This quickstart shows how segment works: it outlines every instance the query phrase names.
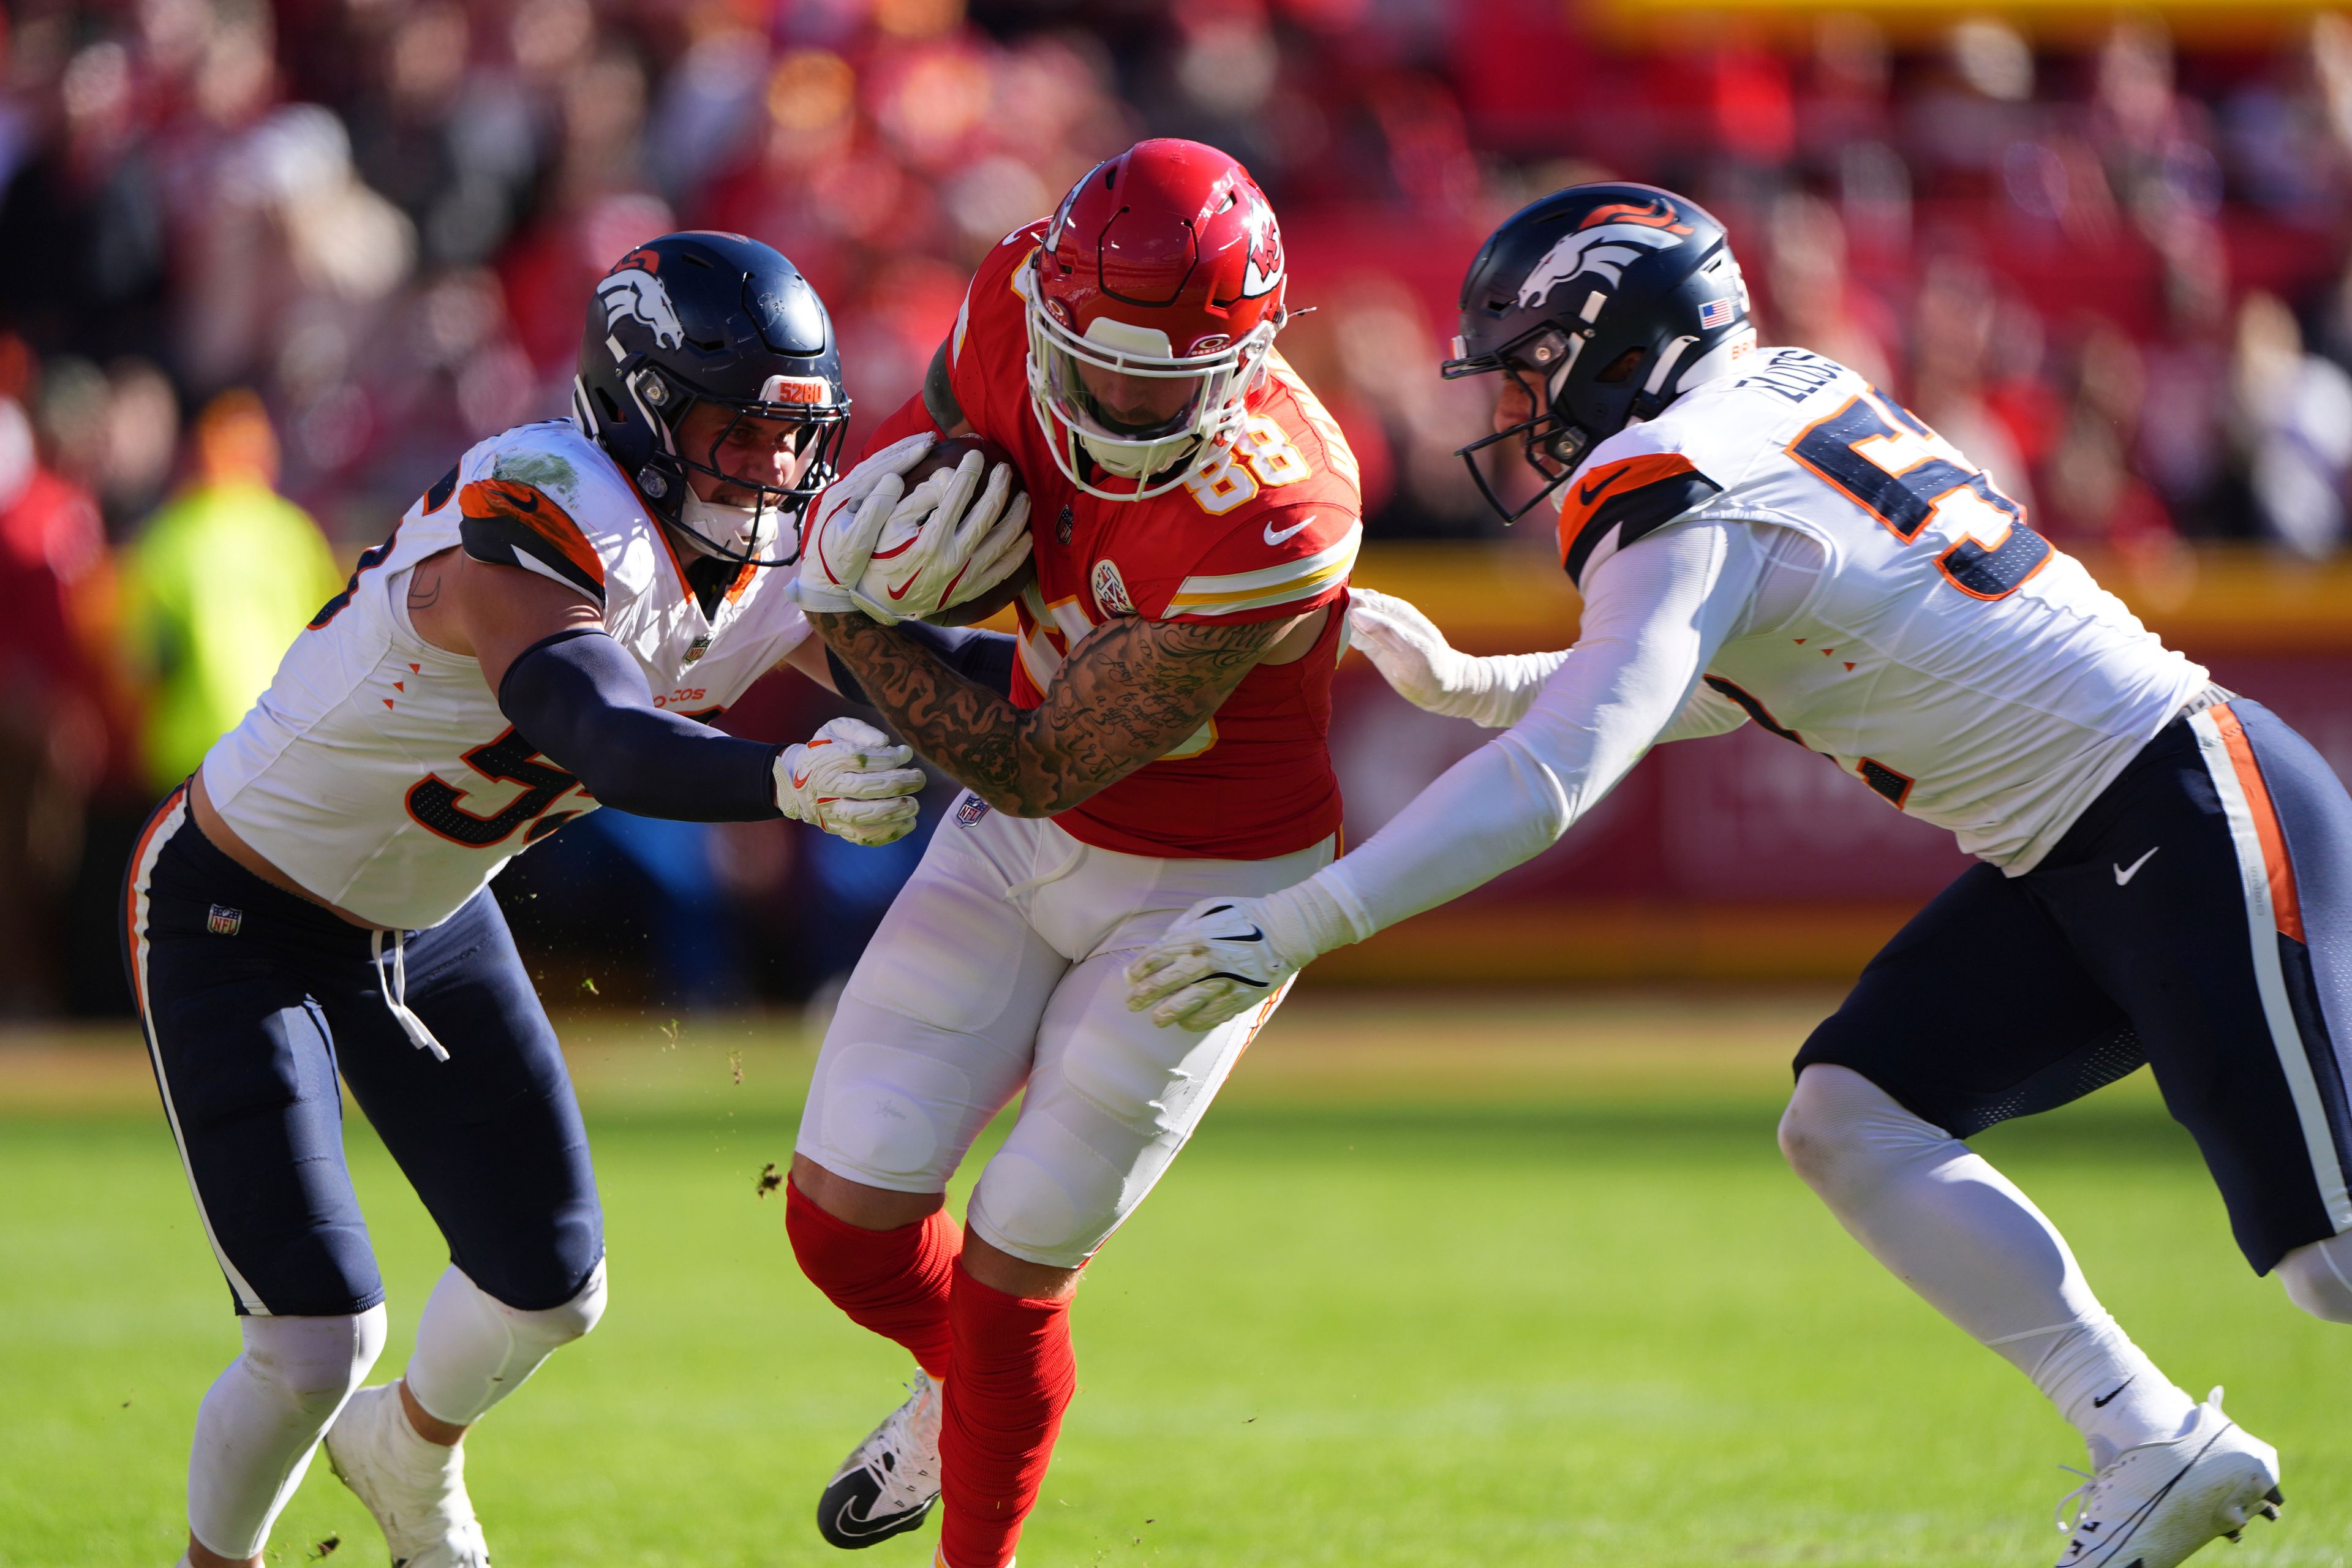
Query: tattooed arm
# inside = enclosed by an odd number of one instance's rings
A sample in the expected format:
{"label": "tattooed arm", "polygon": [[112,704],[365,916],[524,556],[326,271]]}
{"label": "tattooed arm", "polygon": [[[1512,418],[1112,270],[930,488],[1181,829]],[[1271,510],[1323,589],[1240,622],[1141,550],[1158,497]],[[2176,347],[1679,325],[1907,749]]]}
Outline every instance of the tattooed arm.
{"label": "tattooed arm", "polygon": [[1153,760],[1193,732],[1297,622],[1278,620],[1223,626],[1117,616],[1074,647],[1039,708],[1027,710],[950,671],[904,634],[857,615],[816,615],[809,619],[877,707],[918,751],[998,809],[1021,816],[1044,816],[1066,810]]}

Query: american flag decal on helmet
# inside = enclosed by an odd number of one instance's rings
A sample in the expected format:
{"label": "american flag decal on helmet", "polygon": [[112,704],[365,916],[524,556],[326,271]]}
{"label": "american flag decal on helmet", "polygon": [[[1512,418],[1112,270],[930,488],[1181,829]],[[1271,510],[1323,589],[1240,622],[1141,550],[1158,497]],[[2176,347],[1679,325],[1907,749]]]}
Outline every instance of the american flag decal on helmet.
{"label": "american flag decal on helmet", "polygon": [[1727,325],[1734,320],[1735,303],[1731,299],[1726,298],[1708,301],[1702,305],[1699,313],[1700,324],[1703,330],[1710,330]]}

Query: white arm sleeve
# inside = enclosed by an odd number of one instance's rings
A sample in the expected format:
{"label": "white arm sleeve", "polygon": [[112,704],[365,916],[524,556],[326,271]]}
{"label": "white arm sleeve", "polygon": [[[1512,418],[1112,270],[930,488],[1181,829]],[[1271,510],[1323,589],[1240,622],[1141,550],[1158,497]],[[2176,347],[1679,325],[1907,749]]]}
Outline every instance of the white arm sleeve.
{"label": "white arm sleeve", "polygon": [[1311,889],[1329,896],[1350,931],[1325,933],[1351,942],[1468,891],[1547,848],[1612,787],[1672,723],[1677,739],[1732,729],[1721,709],[1744,718],[1731,703],[1690,702],[1706,664],[1747,613],[1765,565],[1765,553],[1745,524],[1696,521],[1665,530],[1607,560],[1588,584],[1581,635],[1572,654],[1550,678],[1520,723],[1448,770],[1368,841],[1297,889],[1318,906]]}

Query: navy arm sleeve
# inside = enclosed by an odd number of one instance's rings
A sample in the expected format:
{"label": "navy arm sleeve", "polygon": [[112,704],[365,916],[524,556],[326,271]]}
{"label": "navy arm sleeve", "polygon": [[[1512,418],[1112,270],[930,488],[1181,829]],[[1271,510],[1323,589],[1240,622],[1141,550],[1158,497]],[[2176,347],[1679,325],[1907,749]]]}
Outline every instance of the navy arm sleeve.
{"label": "navy arm sleeve", "polygon": [[602,629],[574,628],[541,640],[518,657],[504,676],[498,695],[501,710],[536,750],[575,776],[601,804],[642,816],[691,821],[762,820],[779,817],[772,769],[782,748],[731,736],[654,706],[646,679],[632,656]]}
{"label": "navy arm sleeve", "polygon": [[[911,618],[898,623],[897,629],[930,651],[943,665],[974,682],[1009,700],[1016,639],[1009,634],[965,628],[944,627]],[[850,700],[864,703],[869,700],[852,672],[829,647],[826,659],[838,694]]]}

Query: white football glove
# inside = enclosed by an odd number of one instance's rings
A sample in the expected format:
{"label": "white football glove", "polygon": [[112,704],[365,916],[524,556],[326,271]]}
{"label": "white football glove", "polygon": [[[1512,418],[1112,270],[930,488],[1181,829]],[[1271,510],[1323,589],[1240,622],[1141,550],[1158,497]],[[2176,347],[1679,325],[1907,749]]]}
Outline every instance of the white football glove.
{"label": "white football glove", "polygon": [[921,618],[983,595],[1002,583],[1028,553],[1031,542],[1027,528],[1030,502],[1026,494],[1011,497],[1014,475],[1010,464],[987,465],[980,450],[967,452],[954,469],[943,468],[925,478],[896,505],[871,552],[869,563],[857,584],[857,603],[873,618],[888,626],[900,619]]}
{"label": "white football glove", "polygon": [[1506,728],[1518,721],[1548,679],[1570,658],[1568,651],[1477,658],[1454,650],[1437,626],[1411,602],[1370,589],[1351,588],[1348,627],[1350,643],[1364,652],[1394,690],[1422,710],[1470,720],[1487,728]]}
{"label": "white football glove", "polygon": [[1228,897],[1204,900],[1193,906],[1131,963],[1125,973],[1131,987],[1127,1004],[1132,1012],[1150,1008],[1154,1024],[1203,1033],[1274,997],[1287,979],[1323,950],[1297,912],[1294,889],[1265,898]]}
{"label": "white football glove", "polygon": [[776,798],[782,815],[810,824],[856,845],[874,847],[888,844],[906,835],[916,824],[919,809],[915,797],[927,782],[923,772],[909,765],[913,752],[858,719],[843,716],[823,725],[808,743],[787,746],[774,763]]}
{"label": "white football glove", "polygon": [[827,487],[812,506],[794,586],[796,598],[809,612],[838,614],[874,607],[863,603],[858,589],[878,539],[906,493],[903,475],[919,461],[938,437],[933,432],[924,431],[907,437],[873,454]]}

